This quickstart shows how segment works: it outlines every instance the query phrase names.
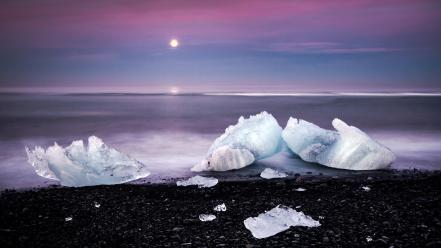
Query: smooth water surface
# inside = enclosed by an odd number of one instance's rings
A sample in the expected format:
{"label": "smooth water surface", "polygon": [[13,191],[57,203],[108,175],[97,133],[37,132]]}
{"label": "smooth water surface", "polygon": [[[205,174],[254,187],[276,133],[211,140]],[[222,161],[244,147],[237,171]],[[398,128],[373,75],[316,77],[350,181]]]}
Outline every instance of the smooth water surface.
{"label": "smooth water surface", "polygon": [[[433,96],[263,96],[163,95],[126,95],[122,94],[80,95],[35,95],[1,94],[0,99],[0,188],[41,186],[57,183],[37,176],[26,160],[25,146],[32,147],[36,145],[46,147],[56,142],[64,146],[69,145],[72,140],[84,139],[93,134],[103,139],[105,143],[125,153],[150,166],[152,173],[145,181],[157,182],[176,177],[183,177],[194,175],[188,170],[203,158],[213,140],[222,133],[228,125],[235,124],[241,115],[248,116],[264,110],[274,115],[283,128],[290,116],[307,120],[325,128],[331,128],[331,121],[335,116],[350,124],[358,127],[380,142],[391,148],[398,156],[393,168],[404,169],[415,168],[432,170],[441,168],[441,96]],[[242,177],[257,176],[264,167],[272,167],[292,173],[304,173],[308,172],[329,174],[352,173],[303,162],[285,151],[277,155],[242,170],[220,173],[210,173],[216,176],[232,179]]]}

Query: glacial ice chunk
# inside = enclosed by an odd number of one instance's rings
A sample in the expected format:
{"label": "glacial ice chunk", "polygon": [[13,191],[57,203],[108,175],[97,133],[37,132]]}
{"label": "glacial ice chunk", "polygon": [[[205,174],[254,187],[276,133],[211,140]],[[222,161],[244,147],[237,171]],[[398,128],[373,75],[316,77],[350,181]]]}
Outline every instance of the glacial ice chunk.
{"label": "glacial ice chunk", "polygon": [[44,148],[37,146],[32,150],[26,147],[28,161],[34,168],[38,175],[46,178],[60,181],[61,185],[75,187],[106,184],[118,184],[146,177],[150,174],[145,165],[114,149],[109,147],[100,139],[94,136],[88,137],[88,144],[86,147],[82,140],[73,141],[71,145],[65,148],[61,147],[56,143],[45,150]]}
{"label": "glacial ice chunk", "polygon": [[391,150],[370,138],[366,133],[355,127],[349,125],[337,118],[331,122],[336,131],[323,129],[314,124],[301,120],[290,118],[285,128],[282,133],[282,137],[289,149],[298,155],[304,160],[308,162],[313,162],[334,168],[354,170],[372,170],[386,168],[395,161],[395,156]]}
{"label": "glacial ice chunk", "polygon": [[247,229],[251,231],[252,235],[256,238],[260,239],[269,237],[286,230],[293,226],[317,227],[321,225],[319,222],[306,215],[302,212],[299,212],[283,205],[279,205],[271,210],[262,214],[257,217],[250,217],[244,220],[244,224]]}
{"label": "glacial ice chunk", "polygon": [[264,111],[257,115],[251,116],[247,119],[241,116],[236,125],[232,125],[226,128],[225,133],[216,139],[209,149],[206,158],[192,168],[191,171],[223,171],[239,169],[251,164],[255,161],[268,157],[280,151],[283,143],[281,137],[282,129],[275,118],[270,114]]}
{"label": "glacial ice chunk", "polygon": [[371,188],[367,186],[363,186],[361,187],[364,191],[368,192],[372,189]]}
{"label": "glacial ice chunk", "polygon": [[269,168],[267,168],[263,170],[260,175],[261,177],[266,179],[281,178],[287,177],[287,174],[283,172],[280,172],[276,170]]}
{"label": "glacial ice chunk", "polygon": [[225,203],[221,203],[223,204],[220,204],[216,206],[215,206],[213,210],[217,212],[225,212],[227,209]]}
{"label": "glacial ice chunk", "polygon": [[215,217],[217,216],[210,214],[200,214],[199,217],[200,220],[204,222],[208,221],[212,221],[217,218]]}
{"label": "glacial ice chunk", "polygon": [[185,186],[196,185],[200,188],[205,187],[212,187],[216,185],[218,183],[218,179],[211,177],[205,177],[197,175],[186,180],[178,181],[176,182],[177,186]]}

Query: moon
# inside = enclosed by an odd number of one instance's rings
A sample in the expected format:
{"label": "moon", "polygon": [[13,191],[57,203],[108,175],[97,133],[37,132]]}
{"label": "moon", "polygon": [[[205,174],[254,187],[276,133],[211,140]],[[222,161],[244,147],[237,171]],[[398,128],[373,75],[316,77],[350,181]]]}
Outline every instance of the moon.
{"label": "moon", "polygon": [[176,39],[172,39],[169,44],[172,48],[175,48],[179,46],[179,41]]}

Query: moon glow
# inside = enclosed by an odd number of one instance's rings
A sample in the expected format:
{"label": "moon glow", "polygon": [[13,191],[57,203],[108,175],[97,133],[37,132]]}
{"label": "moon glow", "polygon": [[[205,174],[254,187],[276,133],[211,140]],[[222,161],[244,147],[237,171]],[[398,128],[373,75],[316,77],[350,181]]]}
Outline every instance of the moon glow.
{"label": "moon glow", "polygon": [[175,48],[179,46],[179,41],[176,39],[172,39],[169,44],[171,44],[169,45],[173,48]]}

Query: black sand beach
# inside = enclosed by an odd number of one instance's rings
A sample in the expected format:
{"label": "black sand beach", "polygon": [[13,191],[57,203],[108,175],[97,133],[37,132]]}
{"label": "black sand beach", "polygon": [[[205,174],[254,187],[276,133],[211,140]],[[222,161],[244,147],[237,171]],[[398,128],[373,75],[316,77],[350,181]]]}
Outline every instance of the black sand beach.
{"label": "black sand beach", "polygon": [[[167,185],[122,185],[76,188],[54,187],[19,192],[8,190],[2,192],[0,199],[0,247],[181,247],[387,247],[441,247],[441,174],[437,172],[391,172],[380,175],[363,175],[351,178],[309,177],[298,177],[287,179],[261,180],[237,182],[221,182],[213,188],[177,187],[173,184]],[[322,225],[316,228],[293,227],[286,231],[265,239],[255,239],[243,224],[243,220],[271,209],[280,203],[299,210],[319,221]],[[202,213],[214,213],[218,218],[211,222],[201,222],[197,216]],[[228,208],[226,212],[214,212],[212,207],[224,202]],[[361,186],[368,186],[372,189],[366,193]],[[308,190],[302,192],[295,191],[299,186]],[[368,242],[368,236],[373,240]],[[95,203],[101,204],[96,208]]]}

